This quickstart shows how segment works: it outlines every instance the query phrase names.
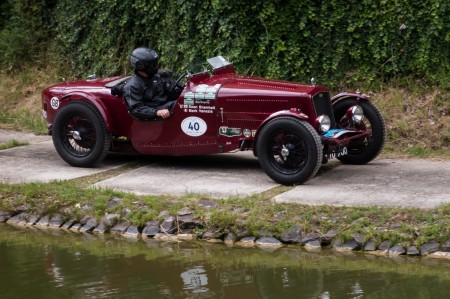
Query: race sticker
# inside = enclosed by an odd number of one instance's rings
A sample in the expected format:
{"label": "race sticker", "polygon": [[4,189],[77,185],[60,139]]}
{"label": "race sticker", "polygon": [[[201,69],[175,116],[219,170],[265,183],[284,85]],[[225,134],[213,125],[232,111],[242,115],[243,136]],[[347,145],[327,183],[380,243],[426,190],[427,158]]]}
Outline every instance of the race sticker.
{"label": "race sticker", "polygon": [[219,128],[219,133],[220,135],[228,137],[241,136],[241,129],[239,128],[232,128],[225,126],[223,126]]}
{"label": "race sticker", "polygon": [[196,137],[198,137],[202,135],[206,132],[207,128],[207,126],[206,122],[202,119],[198,117],[188,117],[183,120],[181,124],[181,128],[184,133],[189,136]]}
{"label": "race sticker", "polygon": [[56,97],[52,97],[50,100],[50,104],[53,109],[55,110],[59,108],[60,102],[58,98]]}

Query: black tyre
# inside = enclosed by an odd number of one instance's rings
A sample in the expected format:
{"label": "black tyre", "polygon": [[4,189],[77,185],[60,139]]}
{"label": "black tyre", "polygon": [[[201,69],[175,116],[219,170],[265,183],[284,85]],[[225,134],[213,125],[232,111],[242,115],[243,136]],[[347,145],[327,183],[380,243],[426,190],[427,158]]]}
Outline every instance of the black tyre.
{"label": "black tyre", "polygon": [[256,146],[259,162],[264,171],[275,181],[281,184],[287,185],[302,184],[315,175],[321,165],[323,153],[320,137],[311,125],[305,121],[289,117],[282,117],[270,121],[263,127],[259,135]]}
{"label": "black tyre", "polygon": [[79,102],[74,102],[66,105],[58,112],[53,123],[52,130],[52,137],[55,148],[61,158],[69,164],[78,167],[90,167],[103,160],[108,152],[110,146],[111,138],[110,134],[106,129],[105,123],[99,111],[89,103]]}
{"label": "black tyre", "polygon": [[[364,114],[362,121],[356,128],[357,129],[365,130],[368,129],[372,130],[372,134],[368,137],[353,141],[347,146],[348,154],[338,158],[342,162],[348,164],[366,164],[378,156],[384,146],[385,138],[385,122],[379,110],[371,103],[367,101],[362,101],[358,104],[363,108]],[[355,99],[346,99],[336,103],[333,107],[337,128],[346,128],[355,129],[355,127],[346,115],[346,111],[352,106],[356,104]]]}

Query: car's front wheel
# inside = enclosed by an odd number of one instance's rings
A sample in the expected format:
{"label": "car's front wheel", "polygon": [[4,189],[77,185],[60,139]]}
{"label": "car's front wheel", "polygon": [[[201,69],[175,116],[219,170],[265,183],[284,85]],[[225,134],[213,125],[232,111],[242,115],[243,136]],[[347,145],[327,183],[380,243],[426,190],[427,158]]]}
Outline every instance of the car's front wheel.
{"label": "car's front wheel", "polygon": [[371,134],[369,136],[352,141],[348,146],[348,154],[338,158],[341,162],[348,164],[366,164],[378,156],[382,149],[385,141],[385,125],[383,117],[377,108],[370,101],[362,101],[358,103],[362,108],[364,114],[359,124],[355,124],[351,121],[346,113],[348,109],[356,104],[354,99],[345,99],[333,105],[334,114],[338,128],[346,129],[371,130]]}
{"label": "car's front wheel", "polygon": [[90,167],[101,161],[107,154],[110,146],[111,138],[104,121],[98,110],[89,103],[79,102],[74,102],[66,105],[57,113],[52,128],[52,137],[55,148],[62,159],[72,166],[81,167]]}
{"label": "car's front wheel", "polygon": [[321,165],[323,153],[320,137],[311,125],[305,121],[290,117],[284,117],[271,120],[263,127],[259,135],[256,146],[259,162],[264,171],[275,181],[281,184],[287,185],[302,184],[308,180],[316,174]]}

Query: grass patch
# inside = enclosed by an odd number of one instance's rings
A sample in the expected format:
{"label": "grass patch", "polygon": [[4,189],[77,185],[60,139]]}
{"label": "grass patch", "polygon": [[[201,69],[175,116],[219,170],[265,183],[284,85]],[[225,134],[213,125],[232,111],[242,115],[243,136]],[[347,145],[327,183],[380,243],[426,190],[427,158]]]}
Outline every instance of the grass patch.
{"label": "grass patch", "polygon": [[[227,200],[219,200],[195,194],[187,194],[181,197],[167,196],[143,196],[106,189],[85,188],[85,184],[77,181],[56,181],[48,183],[6,184],[0,182],[0,210],[13,211],[19,208],[41,215],[59,213],[67,219],[79,219],[88,214],[99,218],[110,213],[118,214],[121,218],[141,227],[148,221],[156,219],[161,220],[170,215],[176,216],[178,211],[187,208],[194,213],[195,217],[205,223],[205,229],[213,228],[224,233],[232,232],[238,235],[245,231],[247,235],[259,236],[267,232],[279,237],[285,229],[294,226],[300,226],[304,233],[317,232],[324,234],[331,229],[337,229],[339,239],[347,240],[355,233],[363,234],[367,239],[374,239],[379,243],[388,239],[392,244],[399,243],[418,246],[430,240],[445,241],[449,238],[450,226],[449,218],[450,205],[443,205],[435,209],[410,209],[379,207],[350,207],[316,206],[293,204],[274,204],[271,200],[272,196],[284,191],[284,187],[276,188],[271,192],[244,198],[231,198]],[[215,202],[215,208],[206,208],[196,203],[201,199]],[[110,205],[111,200],[117,201],[116,205]]]}
{"label": "grass patch", "polygon": [[0,144],[0,150],[3,150],[15,147],[28,145],[29,144],[28,142],[24,142],[13,139],[14,140],[8,141],[8,142],[4,144]]}

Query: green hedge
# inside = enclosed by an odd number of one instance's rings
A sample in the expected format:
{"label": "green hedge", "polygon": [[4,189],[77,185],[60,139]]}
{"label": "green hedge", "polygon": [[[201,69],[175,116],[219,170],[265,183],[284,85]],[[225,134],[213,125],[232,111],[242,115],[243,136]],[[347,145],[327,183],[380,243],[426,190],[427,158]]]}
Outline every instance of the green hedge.
{"label": "green hedge", "polygon": [[[135,46],[148,46],[156,48],[162,55],[162,64],[177,71],[205,61],[207,57],[221,54],[234,62],[240,72],[275,78],[303,81],[316,76],[321,83],[367,81],[378,78],[389,78],[393,76],[418,76],[447,86],[450,76],[450,2],[446,0],[399,0],[395,1],[379,0],[329,0],[325,1],[309,0],[296,1],[280,0],[253,1],[241,0],[228,1],[210,0],[151,0],[82,0],[78,1],[66,0],[7,0],[15,7],[22,3],[36,3],[46,12],[44,20],[38,19],[35,23],[51,27],[51,31],[46,29],[48,47],[68,66],[75,76],[82,76],[94,72],[101,76],[129,73],[128,56]],[[43,17],[40,13],[27,17],[31,20]],[[2,32],[12,28],[3,27]]]}

